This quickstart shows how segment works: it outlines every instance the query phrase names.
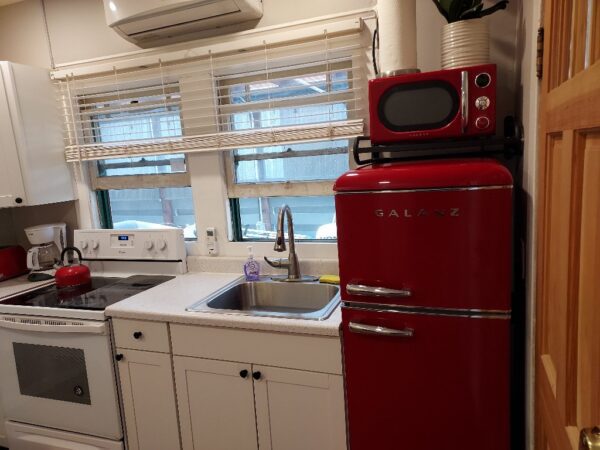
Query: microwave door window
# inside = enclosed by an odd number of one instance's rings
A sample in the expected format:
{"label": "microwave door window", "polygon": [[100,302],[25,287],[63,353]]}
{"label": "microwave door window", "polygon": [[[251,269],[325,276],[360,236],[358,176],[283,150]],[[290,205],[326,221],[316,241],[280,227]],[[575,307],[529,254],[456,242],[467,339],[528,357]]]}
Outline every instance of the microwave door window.
{"label": "microwave door window", "polygon": [[91,403],[84,351],[82,349],[54,346],[28,344],[14,342],[13,347],[19,385],[21,395],[90,405]]}
{"label": "microwave door window", "polygon": [[439,129],[447,125],[456,117],[459,107],[459,99],[456,90],[449,84],[437,81],[398,85],[390,89],[382,96],[379,106],[379,118],[386,128],[397,132]]}

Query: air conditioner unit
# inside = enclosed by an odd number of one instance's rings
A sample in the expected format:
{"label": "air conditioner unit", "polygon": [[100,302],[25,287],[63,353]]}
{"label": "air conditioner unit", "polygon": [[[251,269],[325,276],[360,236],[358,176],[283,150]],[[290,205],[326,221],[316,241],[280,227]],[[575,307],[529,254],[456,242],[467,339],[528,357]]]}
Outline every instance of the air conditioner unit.
{"label": "air conditioner unit", "polygon": [[150,47],[175,42],[212,36],[233,31],[238,31],[240,23],[252,21],[261,18],[263,13],[262,0],[104,0],[106,23],[126,39],[141,47]]}

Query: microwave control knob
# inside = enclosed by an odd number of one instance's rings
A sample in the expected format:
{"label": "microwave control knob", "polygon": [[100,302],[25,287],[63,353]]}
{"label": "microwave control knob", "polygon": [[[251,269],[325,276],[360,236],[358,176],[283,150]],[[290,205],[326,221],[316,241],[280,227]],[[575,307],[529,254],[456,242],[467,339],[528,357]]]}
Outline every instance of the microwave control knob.
{"label": "microwave control knob", "polygon": [[486,110],[490,105],[490,100],[489,98],[485,96],[481,96],[476,99],[475,104],[476,108],[479,110]]}
{"label": "microwave control knob", "polygon": [[165,250],[167,247],[167,242],[163,239],[159,239],[157,242],[157,248],[161,251]]}
{"label": "microwave control knob", "polygon": [[152,250],[154,246],[154,242],[152,241],[146,241],[144,245],[146,250]]}
{"label": "microwave control knob", "polygon": [[489,118],[483,116],[478,118],[477,118],[475,122],[475,125],[477,129],[483,130],[489,127],[490,126],[490,122]]}
{"label": "microwave control knob", "polygon": [[475,78],[475,82],[476,86],[480,88],[484,88],[490,85],[491,81],[491,76],[487,73],[479,73]]}

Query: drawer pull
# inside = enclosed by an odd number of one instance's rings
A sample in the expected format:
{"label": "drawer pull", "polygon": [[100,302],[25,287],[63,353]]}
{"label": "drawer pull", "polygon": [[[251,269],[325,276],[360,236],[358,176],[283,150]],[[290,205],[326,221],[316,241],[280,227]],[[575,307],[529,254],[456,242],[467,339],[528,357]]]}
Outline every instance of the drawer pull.
{"label": "drawer pull", "polygon": [[123,354],[116,354],[115,357],[116,360],[119,361],[123,360],[124,356]]}
{"label": "drawer pull", "polygon": [[260,380],[262,375],[260,371],[255,371],[257,372],[253,372],[252,377],[253,375],[254,380]]}
{"label": "drawer pull", "polygon": [[410,328],[405,328],[401,330],[383,327],[381,326],[375,326],[367,325],[353,322],[349,322],[349,330],[354,333],[363,334],[384,336],[395,337],[414,337],[414,330]]}
{"label": "drawer pull", "polygon": [[240,377],[245,379],[246,378],[247,378],[249,371],[245,369],[239,372]]}

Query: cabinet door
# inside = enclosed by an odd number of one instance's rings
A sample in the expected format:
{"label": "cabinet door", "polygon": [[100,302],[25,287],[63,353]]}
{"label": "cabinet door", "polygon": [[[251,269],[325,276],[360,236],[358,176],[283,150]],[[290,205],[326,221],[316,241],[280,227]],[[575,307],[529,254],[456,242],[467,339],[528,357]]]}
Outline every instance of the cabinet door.
{"label": "cabinet door", "polygon": [[254,373],[260,372],[260,377],[254,383],[259,442],[260,450],[304,450],[308,449],[339,450],[346,450],[344,396],[342,376],[260,366],[253,366]]}
{"label": "cabinet door", "polygon": [[0,67],[0,207],[6,207],[19,206],[15,199],[20,198],[25,202],[25,194],[18,154],[12,125],[13,126],[5,87],[7,80],[5,80],[6,75],[2,69],[9,67],[4,65]]}
{"label": "cabinet door", "polygon": [[183,449],[206,450],[257,450],[256,424],[252,377],[250,364],[228,362],[176,356],[174,362]]}
{"label": "cabinet door", "polygon": [[6,446],[8,445],[6,436],[5,423],[4,425],[5,419],[2,409],[2,400],[0,397],[0,446]]}
{"label": "cabinet door", "polygon": [[122,355],[118,365],[121,389],[123,400],[128,450],[151,450],[180,449],[180,443],[177,416],[176,404],[170,355],[166,354],[122,349],[118,348],[116,353]]}

